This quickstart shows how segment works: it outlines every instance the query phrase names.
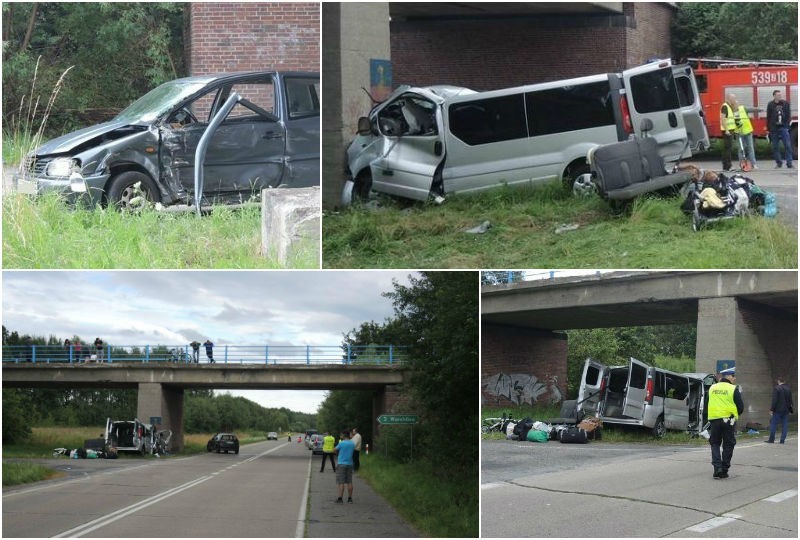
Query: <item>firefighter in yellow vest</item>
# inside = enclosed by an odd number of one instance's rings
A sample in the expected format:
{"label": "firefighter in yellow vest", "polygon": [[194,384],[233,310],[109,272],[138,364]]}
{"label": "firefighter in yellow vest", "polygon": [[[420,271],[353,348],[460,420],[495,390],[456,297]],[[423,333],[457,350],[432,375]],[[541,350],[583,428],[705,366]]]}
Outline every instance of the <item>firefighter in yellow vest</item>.
{"label": "firefighter in yellow vest", "polygon": [[[712,464],[714,468],[713,479],[727,479],[734,447],[736,443],[735,428],[739,416],[745,409],[739,388],[735,384],[735,367],[720,372],[721,380],[710,387],[707,394],[708,398],[707,409],[712,460]],[[720,454],[720,444],[723,448]]]}
{"label": "firefighter in yellow vest", "polygon": [[734,111],[734,122],[736,126],[736,135],[741,143],[738,149],[738,155],[740,163],[746,156],[754,169],[757,168],[754,150],[753,129],[750,119],[748,115],[748,111],[743,105],[739,105]]}
{"label": "firefighter in yellow vest", "polygon": [[724,171],[729,171],[732,167],[732,150],[733,140],[736,133],[736,127],[734,111],[738,109],[738,104],[734,94],[728,94],[725,101],[722,105],[720,111],[720,126],[723,138],[722,161],[722,167]]}

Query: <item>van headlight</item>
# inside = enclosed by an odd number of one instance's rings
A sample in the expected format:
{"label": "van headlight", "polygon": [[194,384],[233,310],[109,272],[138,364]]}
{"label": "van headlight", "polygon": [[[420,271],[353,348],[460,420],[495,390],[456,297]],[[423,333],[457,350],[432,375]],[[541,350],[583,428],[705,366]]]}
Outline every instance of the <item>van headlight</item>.
{"label": "van headlight", "polygon": [[67,178],[74,172],[79,172],[80,168],[78,162],[72,158],[60,157],[54,159],[48,163],[45,172],[46,175],[52,177],[60,177]]}

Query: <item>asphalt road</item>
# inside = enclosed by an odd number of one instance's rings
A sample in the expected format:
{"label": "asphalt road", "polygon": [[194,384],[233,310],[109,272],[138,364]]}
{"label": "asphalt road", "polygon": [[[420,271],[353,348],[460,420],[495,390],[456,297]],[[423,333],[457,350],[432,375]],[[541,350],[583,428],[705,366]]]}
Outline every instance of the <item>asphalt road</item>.
{"label": "asphalt road", "polygon": [[593,442],[586,445],[540,444],[509,441],[482,441],[481,534],[485,538],[529,537],[797,537],[798,484],[797,471],[797,438],[792,436],[784,445],[763,443],[763,438],[741,439],[735,449],[729,480],[713,480],[709,446],[666,446]]}
{"label": "asphalt road", "polygon": [[[63,480],[3,490],[3,537],[223,537],[294,537],[303,534],[311,453],[303,446],[282,441],[268,441],[240,447],[240,454],[206,454],[183,458],[152,460],[62,460],[55,468],[68,467],[74,475]],[[79,470],[73,472],[71,463]]]}

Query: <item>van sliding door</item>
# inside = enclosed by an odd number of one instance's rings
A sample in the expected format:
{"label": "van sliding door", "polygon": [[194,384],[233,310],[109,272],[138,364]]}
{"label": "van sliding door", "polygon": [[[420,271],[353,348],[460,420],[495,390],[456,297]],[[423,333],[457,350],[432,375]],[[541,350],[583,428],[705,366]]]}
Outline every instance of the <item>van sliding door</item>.
{"label": "van sliding door", "polygon": [[583,410],[586,414],[593,415],[601,413],[598,406],[602,397],[600,390],[602,386],[602,382],[607,370],[606,366],[589,358],[585,362],[581,383],[577,399],[577,406],[578,410]]}
{"label": "van sliding door", "polygon": [[628,377],[626,388],[626,394],[623,406],[623,415],[635,419],[642,419],[644,412],[647,376],[648,367],[649,366],[631,357],[629,366]]}
{"label": "van sliding door", "polygon": [[[699,93],[691,67],[687,65],[673,66],[673,71],[679,98],[679,102],[689,141],[689,148],[696,153],[709,148],[710,144]],[[690,157],[688,152],[682,157]]]}

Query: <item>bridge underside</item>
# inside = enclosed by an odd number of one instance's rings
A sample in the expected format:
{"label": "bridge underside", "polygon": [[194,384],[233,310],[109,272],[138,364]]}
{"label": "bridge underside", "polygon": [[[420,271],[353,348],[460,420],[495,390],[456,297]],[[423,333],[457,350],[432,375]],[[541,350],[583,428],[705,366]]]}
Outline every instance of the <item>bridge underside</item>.
{"label": "bridge underside", "polygon": [[210,365],[152,365],[137,363],[116,362],[112,364],[61,365],[57,364],[4,364],[3,369],[3,387],[74,388],[134,388],[138,390],[137,417],[147,423],[151,417],[161,417],[160,428],[172,429],[173,435],[170,445],[173,451],[181,451],[184,446],[183,419],[184,390],[196,388],[264,390],[362,390],[374,392],[373,403],[373,419],[387,410],[387,389],[404,383],[407,371],[395,366],[332,366],[328,367],[241,365],[230,364]]}

